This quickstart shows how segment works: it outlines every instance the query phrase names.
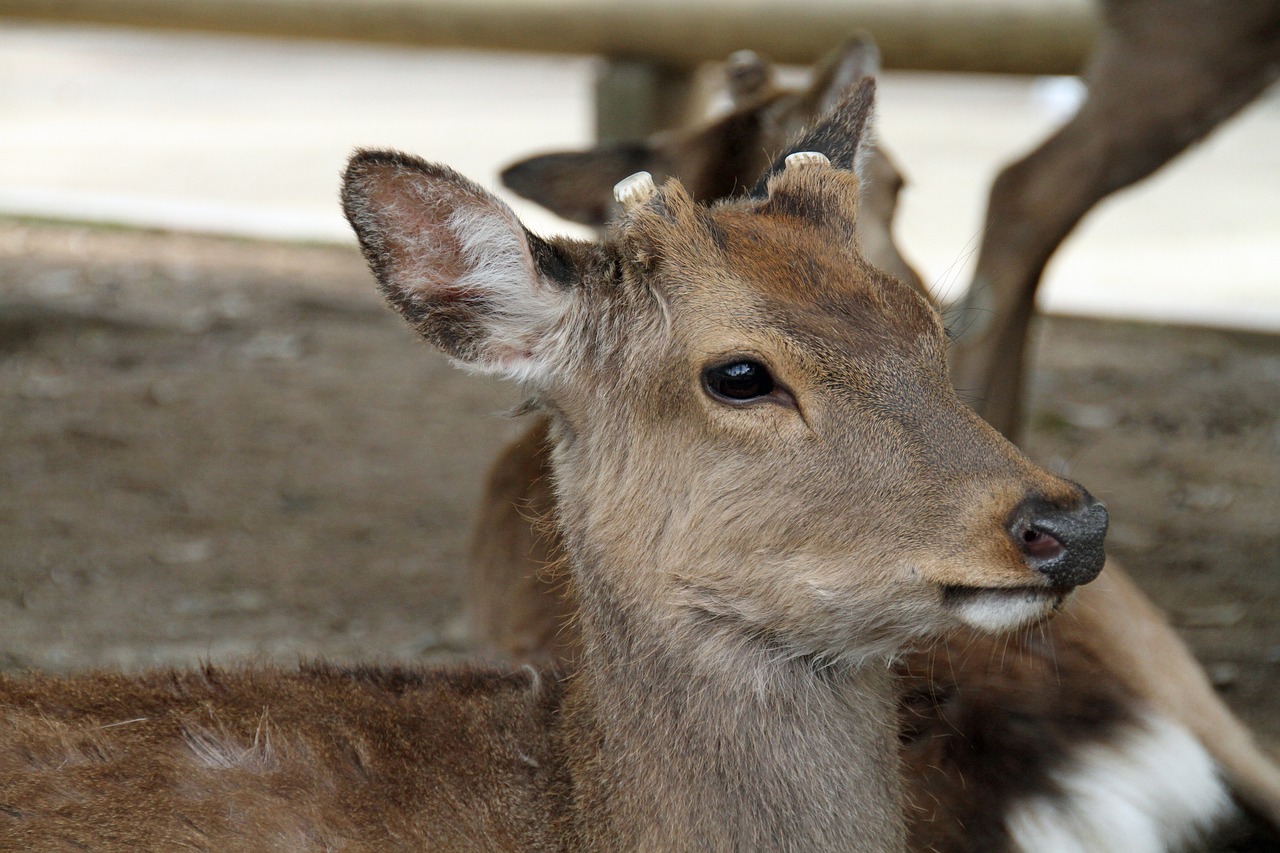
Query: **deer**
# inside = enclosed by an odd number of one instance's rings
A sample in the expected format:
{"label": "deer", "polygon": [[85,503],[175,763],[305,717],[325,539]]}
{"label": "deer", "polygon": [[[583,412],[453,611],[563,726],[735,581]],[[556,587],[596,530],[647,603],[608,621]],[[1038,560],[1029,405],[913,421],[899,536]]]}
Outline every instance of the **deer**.
{"label": "deer", "polygon": [[[1273,828],[1280,828],[1280,770],[1221,699],[1169,620],[1112,560],[1102,578],[1077,592],[1062,614],[1038,633],[999,638],[963,629],[937,646],[904,656],[896,669],[903,683],[898,712],[909,799],[910,849],[964,851],[1078,849],[1122,851],[1172,849],[1230,822],[1237,809],[1227,795]],[[531,157],[504,172],[503,181],[520,193],[582,223],[602,227],[611,209],[601,198],[600,185],[635,167],[681,176],[688,168],[693,186],[711,187],[701,175],[717,174],[721,193],[752,184],[754,175],[708,168],[719,157],[731,165],[741,150],[780,149],[788,142],[778,135],[813,119],[806,107],[835,99],[852,76],[877,70],[874,45],[864,36],[816,67],[809,90],[789,93],[774,86],[766,60],[752,54],[735,54],[727,69],[736,111],[705,126],[660,134],[643,143]],[[471,557],[470,600],[473,637],[484,649],[520,660],[557,661],[572,667],[578,652],[573,583],[565,577],[548,464],[546,423],[540,419],[494,461],[476,525]],[[910,270],[901,280],[927,296],[927,291],[892,239],[893,218],[903,179],[889,157],[866,156],[873,190],[860,194],[857,228],[864,256],[885,271]],[[1122,786],[1100,778],[1103,770],[1125,781]],[[782,103],[787,121],[777,122]]]}
{"label": "deer", "polygon": [[857,252],[858,154],[866,143],[875,83],[864,81],[748,197],[706,207],[674,181],[631,180],[619,189],[627,211],[599,242],[533,236],[496,196],[446,167],[395,151],[357,152],[343,175],[342,204],[383,294],[419,334],[465,368],[515,380],[549,418],[557,514],[574,584],[581,651],[572,677],[539,667],[213,667],[181,672],[0,675],[0,847],[100,849],[904,850],[905,834],[890,660],[908,646],[964,624],[1010,631],[1048,617],[1102,570],[1108,511],[1079,485],[1035,466],[957,398],[948,379],[943,323],[924,297],[869,265]]}
{"label": "deer", "polygon": [[[677,175],[690,194],[700,201],[715,201],[745,190],[770,166],[772,156],[834,106],[852,85],[877,73],[881,62],[878,46],[868,34],[856,33],[816,62],[808,85],[798,90],[779,85],[770,59],[749,49],[730,55],[723,70],[723,87],[732,108],[724,115],[709,121],[696,120],[688,127],[662,132],[642,141],[604,144],[585,151],[558,151],[527,157],[505,168],[499,177],[507,188],[572,222],[601,229],[618,209],[611,187],[630,174],[646,170],[658,180]],[[863,254],[871,263],[927,295],[928,290],[912,264],[905,259],[891,232],[898,198],[906,183],[901,169],[882,143],[866,151],[861,205],[877,215],[860,217],[857,227]]]}
{"label": "deer", "polygon": [[989,192],[984,228],[971,281],[958,308],[963,319],[952,353],[953,378],[989,422],[1015,441],[1020,424],[1028,332],[1043,271],[1056,250],[1088,212],[1109,195],[1146,178],[1198,142],[1255,99],[1280,76],[1280,5],[1272,0],[1241,0],[1223,5],[1196,0],[1102,0],[1102,32],[1082,74],[1089,94],[1075,115],[1026,156],[1000,170]]}

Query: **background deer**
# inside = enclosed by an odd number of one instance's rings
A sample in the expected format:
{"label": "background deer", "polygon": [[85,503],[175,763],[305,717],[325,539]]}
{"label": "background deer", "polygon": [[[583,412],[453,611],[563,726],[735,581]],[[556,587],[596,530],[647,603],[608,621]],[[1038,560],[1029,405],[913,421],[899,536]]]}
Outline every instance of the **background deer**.
{"label": "background deer", "polygon": [[[910,798],[919,808],[912,823],[914,849],[995,850],[1014,842],[1026,850],[1045,850],[1049,832],[1067,846],[1116,850],[1172,848],[1220,820],[1229,810],[1219,773],[1242,802],[1280,827],[1280,771],[1218,697],[1194,658],[1157,608],[1112,564],[1105,578],[1079,592],[1067,613],[1038,634],[998,640],[962,632],[936,650],[908,658],[900,668],[910,686],[900,709]],[[707,167],[722,149],[724,164],[740,163],[739,151],[783,147],[781,130],[803,124],[807,106],[832,99],[851,74],[875,69],[873,47],[858,39],[816,70],[812,89],[787,94],[772,85],[768,67],[757,57],[737,56],[728,69],[737,109],[706,127],[660,135],[643,144],[533,157],[505,171],[504,180],[526,196],[596,226],[611,208],[603,201],[605,187],[626,169],[651,166],[665,173],[715,174],[716,183],[695,177],[695,185],[730,190],[752,184],[753,174],[730,175]],[[523,659],[572,659],[576,652],[573,589],[561,571],[545,451],[545,424],[538,423],[494,464],[473,547],[472,605],[475,636],[491,648]],[[857,230],[869,260],[911,270],[892,242],[892,222],[901,180],[888,159],[868,158],[879,191],[861,196]],[[1125,784],[1095,778],[1105,766]],[[924,290],[913,271],[904,280]]]}
{"label": "background deer", "polygon": [[[727,114],[711,121],[700,120],[688,128],[659,133],[644,141],[606,144],[589,150],[557,152],[529,157],[506,168],[501,177],[506,187],[571,221],[600,228],[618,211],[611,187],[630,174],[648,170],[658,181],[676,175],[694,198],[708,203],[745,191],[767,170],[772,156],[838,102],[851,85],[879,71],[879,49],[867,35],[853,37],[815,64],[809,85],[800,91],[777,85],[771,62],[752,51],[739,51],[726,62],[724,86],[732,107]],[[876,266],[926,294],[927,289],[910,263],[903,258],[891,232],[904,177],[883,145],[868,149],[861,171],[867,176],[859,198],[864,213],[856,224],[863,255]]]}
{"label": "background deer", "polygon": [[942,323],[921,296],[862,261],[853,238],[859,180],[851,171],[873,101],[868,81],[808,141],[824,150],[776,172],[758,198],[707,209],[674,182],[637,192],[634,206],[602,244],[542,240],[529,234],[500,201],[450,170],[390,151],[356,155],[344,176],[343,204],[387,299],[428,339],[465,366],[522,380],[552,417],[558,505],[578,594],[581,658],[572,680],[535,670],[260,669],[0,678],[0,845],[8,849],[456,849],[903,849],[889,660],[903,645],[964,623],[1007,630],[1047,616],[1100,570],[1107,512],[1078,486],[1035,467],[956,399],[947,377]]}

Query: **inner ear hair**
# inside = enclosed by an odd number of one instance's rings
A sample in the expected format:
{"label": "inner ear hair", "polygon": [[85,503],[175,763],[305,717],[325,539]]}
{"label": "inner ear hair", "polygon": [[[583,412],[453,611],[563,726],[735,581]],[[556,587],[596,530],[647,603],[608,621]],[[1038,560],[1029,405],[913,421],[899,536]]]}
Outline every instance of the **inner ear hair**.
{"label": "inner ear hair", "polygon": [[841,101],[781,152],[770,167],[751,190],[750,197],[761,199],[768,197],[770,178],[784,171],[787,157],[793,153],[811,151],[824,154],[835,168],[859,173],[861,164],[866,152],[872,144],[871,131],[874,108],[876,83],[874,77],[865,77],[856,86],[852,87]]}
{"label": "inner ear hair", "polygon": [[573,277],[572,263],[556,246],[531,235],[505,203],[453,170],[395,152],[362,152],[352,158],[344,178],[343,205],[387,299],[420,333],[460,363],[475,370],[529,381],[555,372],[556,355],[544,345],[570,305],[568,283]]}

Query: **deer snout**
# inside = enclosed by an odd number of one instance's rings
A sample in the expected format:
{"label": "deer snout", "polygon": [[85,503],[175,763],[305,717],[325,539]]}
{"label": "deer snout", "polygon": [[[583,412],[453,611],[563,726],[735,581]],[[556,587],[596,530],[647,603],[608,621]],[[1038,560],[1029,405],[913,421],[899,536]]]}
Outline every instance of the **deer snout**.
{"label": "deer snout", "polygon": [[1105,560],[1104,542],[1109,520],[1107,508],[1082,489],[1082,497],[1078,504],[1068,508],[1056,506],[1042,497],[1027,498],[1015,508],[1006,527],[1027,565],[1045,576],[1053,586],[1067,588],[1085,584],[1095,579],[1102,570]]}

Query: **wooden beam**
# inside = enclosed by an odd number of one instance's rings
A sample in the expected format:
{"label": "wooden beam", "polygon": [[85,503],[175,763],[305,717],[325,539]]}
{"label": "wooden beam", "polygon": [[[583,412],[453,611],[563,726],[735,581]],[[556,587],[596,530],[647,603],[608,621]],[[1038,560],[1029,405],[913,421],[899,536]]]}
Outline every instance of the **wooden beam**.
{"label": "wooden beam", "polygon": [[649,61],[629,59],[602,62],[595,81],[596,139],[600,143],[642,140],[656,131],[682,125],[689,119],[689,103],[692,87],[693,73],[684,68],[667,66]]}
{"label": "wooden beam", "polygon": [[69,23],[91,23],[274,36],[351,40],[417,46],[586,54],[642,59],[670,67],[689,67],[749,47],[784,63],[809,63],[855,29],[869,31],[880,45],[886,67],[941,71],[1053,74],[1078,73],[1099,29],[1096,11],[1087,0],[675,0],[0,0],[0,16]]}

